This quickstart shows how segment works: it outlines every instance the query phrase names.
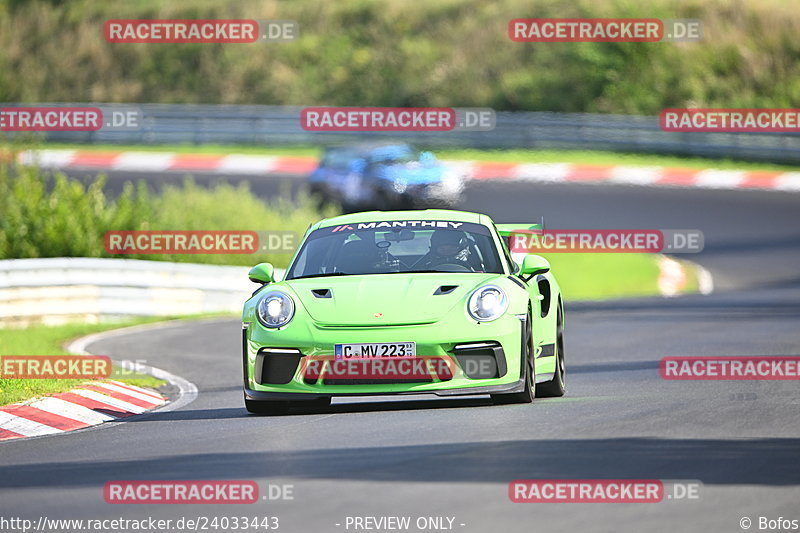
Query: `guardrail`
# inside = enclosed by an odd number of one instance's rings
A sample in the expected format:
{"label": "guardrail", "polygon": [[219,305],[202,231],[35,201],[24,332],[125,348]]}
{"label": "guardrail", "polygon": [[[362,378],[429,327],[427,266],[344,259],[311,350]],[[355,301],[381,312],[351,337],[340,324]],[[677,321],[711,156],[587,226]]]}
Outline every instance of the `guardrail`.
{"label": "guardrail", "polygon": [[88,258],[44,258],[4,260],[0,261],[0,325],[57,324],[75,320],[94,321],[112,317],[149,316],[167,316],[217,312],[240,312],[242,304],[257,287],[247,279],[248,267],[223,266],[122,259]]}
{"label": "guardrail", "polygon": [[[790,163],[800,162],[800,135],[785,133],[735,133],[665,132],[660,130],[657,117],[618,115],[554,113],[540,112],[497,112],[495,129],[487,132],[473,131],[380,133],[310,132],[303,130],[300,124],[300,107],[259,106],[142,104],[138,105],[123,105],[125,109],[138,108],[142,115],[142,126],[136,130],[115,131],[104,129],[93,132],[47,132],[46,137],[50,141],[92,143],[149,144],[238,144],[271,145],[306,144],[321,145],[369,139],[396,139],[431,148],[468,147],[487,149],[512,148],[601,150],[734,158]],[[88,105],[59,103],[46,106]],[[2,104],[6,107],[25,104]],[[114,104],[98,104],[104,107]]]}

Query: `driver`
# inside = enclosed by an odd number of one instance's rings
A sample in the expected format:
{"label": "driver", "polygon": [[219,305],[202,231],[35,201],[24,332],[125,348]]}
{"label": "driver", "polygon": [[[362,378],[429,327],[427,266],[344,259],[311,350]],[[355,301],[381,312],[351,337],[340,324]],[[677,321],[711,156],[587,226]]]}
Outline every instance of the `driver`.
{"label": "driver", "polygon": [[430,240],[430,249],[426,262],[427,266],[432,267],[445,264],[460,265],[472,270],[468,260],[469,251],[467,247],[467,241],[462,232],[449,230],[437,229],[432,234]]}

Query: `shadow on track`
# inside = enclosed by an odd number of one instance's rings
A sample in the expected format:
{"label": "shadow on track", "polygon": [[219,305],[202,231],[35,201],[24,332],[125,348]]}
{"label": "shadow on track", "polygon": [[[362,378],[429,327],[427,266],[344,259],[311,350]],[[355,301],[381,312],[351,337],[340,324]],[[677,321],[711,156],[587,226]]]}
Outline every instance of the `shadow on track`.
{"label": "shadow on track", "polygon": [[261,452],[239,452],[175,455],[133,460],[53,462],[0,467],[0,488],[15,488],[96,486],[99,494],[103,484],[109,480],[178,479],[252,479],[256,477],[280,477],[311,480],[315,479],[410,482],[472,482],[505,484],[515,479],[697,479],[706,484],[744,484],[778,486],[800,485],[800,438],[736,439],[685,439],[623,438],[619,439],[533,440],[455,443],[401,446],[331,448]]}
{"label": "shadow on track", "polygon": [[249,414],[243,406],[239,408],[199,409],[183,409],[175,411],[147,413],[125,421],[129,423],[163,421],[180,421],[246,418],[284,418],[288,416],[299,415],[308,416],[322,414],[362,413],[384,411],[405,411],[476,407],[494,407],[489,398],[470,398],[466,399],[395,400],[391,401],[366,401],[355,403],[335,403],[328,407],[317,409],[298,410],[293,409],[288,415],[266,416]]}

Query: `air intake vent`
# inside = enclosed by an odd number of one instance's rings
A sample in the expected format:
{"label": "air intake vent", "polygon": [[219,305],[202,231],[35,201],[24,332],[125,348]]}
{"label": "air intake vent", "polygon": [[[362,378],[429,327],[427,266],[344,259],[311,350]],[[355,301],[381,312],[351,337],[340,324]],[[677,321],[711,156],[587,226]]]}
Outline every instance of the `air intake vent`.
{"label": "air intake vent", "polygon": [[318,298],[331,298],[332,294],[331,290],[326,288],[327,289],[312,289],[311,291],[317,299]]}
{"label": "air intake vent", "polygon": [[455,290],[458,286],[456,285],[443,285],[438,288],[433,294],[436,295],[441,295],[448,294]]}
{"label": "air intake vent", "polygon": [[491,379],[501,377],[505,375],[507,370],[504,351],[501,345],[494,341],[478,342],[461,344],[454,346],[453,352],[459,365],[469,379]]}

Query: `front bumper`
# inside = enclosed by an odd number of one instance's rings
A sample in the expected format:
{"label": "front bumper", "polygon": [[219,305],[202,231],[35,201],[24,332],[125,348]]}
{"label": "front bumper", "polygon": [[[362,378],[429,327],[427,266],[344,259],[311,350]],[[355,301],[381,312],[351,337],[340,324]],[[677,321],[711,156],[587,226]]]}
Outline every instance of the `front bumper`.
{"label": "front bumper", "polygon": [[334,396],[344,397],[349,396],[404,395],[410,395],[431,394],[442,397],[468,396],[494,394],[518,393],[524,391],[524,379],[520,379],[516,382],[509,385],[482,386],[424,391],[393,391],[371,392],[328,392],[310,393],[259,391],[245,387],[244,392],[247,400],[288,400],[309,401]]}
{"label": "front bumper", "polygon": [[[493,322],[477,323],[466,318],[419,325],[368,327],[322,327],[310,321],[293,323],[280,330],[269,330],[256,323],[249,324],[243,332],[244,391],[247,398],[252,400],[285,399],[312,400],[319,397],[430,393],[440,396],[476,395],[520,392],[524,386],[520,356],[520,348],[524,323],[517,316],[508,314]],[[396,382],[392,380],[338,384],[326,383],[324,375],[317,379],[308,379],[303,363],[317,359],[333,359],[334,343],[401,342],[416,341],[418,356],[451,360],[452,374],[441,380],[435,373],[426,381]],[[503,355],[489,378],[477,377],[465,362],[466,349],[455,348],[477,343],[493,345],[492,351]],[[269,383],[270,379],[264,379],[265,368],[275,369],[282,366],[264,363],[273,354],[264,350],[277,349],[282,350],[297,350],[298,363],[275,383]]]}

